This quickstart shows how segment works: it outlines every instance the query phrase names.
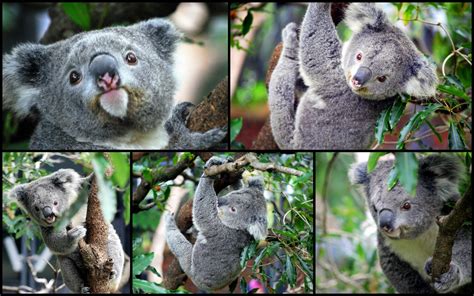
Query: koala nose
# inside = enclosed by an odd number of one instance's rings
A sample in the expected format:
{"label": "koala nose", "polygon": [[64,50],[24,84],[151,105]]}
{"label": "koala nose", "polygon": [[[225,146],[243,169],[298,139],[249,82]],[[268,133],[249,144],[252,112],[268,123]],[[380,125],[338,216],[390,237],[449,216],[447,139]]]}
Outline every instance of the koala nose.
{"label": "koala nose", "polygon": [[101,54],[96,56],[91,60],[89,68],[91,74],[96,80],[97,85],[105,91],[107,91],[118,88],[120,80],[117,69],[118,67],[117,62],[113,56],[106,54]]}
{"label": "koala nose", "polygon": [[44,217],[49,217],[53,215],[53,212],[51,207],[47,206],[48,207],[44,207],[42,210]]}
{"label": "koala nose", "polygon": [[392,211],[388,209],[382,209],[379,214],[379,227],[385,231],[389,233],[393,231],[393,223],[394,215]]}
{"label": "koala nose", "polygon": [[354,85],[354,86],[359,87],[363,86],[367,81],[369,81],[372,75],[372,73],[370,69],[366,67],[360,67],[357,71],[355,75],[353,76],[352,81]]}

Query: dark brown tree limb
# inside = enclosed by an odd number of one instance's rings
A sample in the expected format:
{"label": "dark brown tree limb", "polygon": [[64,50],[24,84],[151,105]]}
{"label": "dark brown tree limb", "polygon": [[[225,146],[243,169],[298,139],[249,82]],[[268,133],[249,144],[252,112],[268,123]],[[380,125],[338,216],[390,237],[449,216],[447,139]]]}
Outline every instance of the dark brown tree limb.
{"label": "dark brown tree limb", "polygon": [[449,271],[452,254],[452,250],[457,233],[465,221],[472,220],[472,196],[471,185],[470,185],[462,197],[462,198],[458,200],[453,209],[448,215],[438,217],[437,222],[439,230],[432,261],[432,277],[433,281],[441,275]]}
{"label": "dark brown tree limb", "polygon": [[161,168],[156,169],[152,171],[153,178],[151,183],[147,182],[142,176],[141,182],[133,194],[132,203],[132,213],[136,213],[141,211],[144,209],[139,205],[144,199],[148,193],[152,188],[153,185],[159,182],[162,182],[176,178],[180,174],[187,168],[192,166],[197,155],[193,155],[190,157],[188,157],[179,161],[175,166],[163,169]]}
{"label": "dark brown tree limb", "polygon": [[112,271],[113,263],[113,259],[108,256],[107,246],[108,242],[108,225],[103,215],[98,196],[98,188],[96,179],[94,176],[91,181],[91,187],[89,195],[86,220],[86,226],[87,232],[86,237],[79,242],[79,250],[83,259],[87,272],[87,281],[92,293],[109,293],[114,292],[115,287],[111,286],[109,277]]}

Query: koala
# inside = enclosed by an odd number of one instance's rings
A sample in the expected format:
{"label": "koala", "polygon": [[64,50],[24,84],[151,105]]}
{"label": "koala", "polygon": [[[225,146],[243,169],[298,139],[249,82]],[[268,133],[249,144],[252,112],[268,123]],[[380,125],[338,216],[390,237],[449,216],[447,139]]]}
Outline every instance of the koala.
{"label": "koala", "polygon": [[226,133],[223,128],[213,129],[203,133],[192,132],[185,126],[191,103],[182,103],[175,106],[173,102],[176,82],[173,74],[174,62],[173,54],[181,35],[169,21],[156,18],[129,26],[119,26],[81,33],[59,42],[50,45],[30,44],[22,44],[13,49],[12,53],[3,56],[2,91],[3,107],[13,110],[19,118],[34,114],[40,119],[30,142],[30,148],[39,150],[94,149],[106,150],[115,149],[205,149],[215,145],[223,139]]}
{"label": "koala", "polygon": [[361,185],[361,189],[366,197],[369,209],[377,225],[378,231],[378,248],[381,266],[386,276],[399,293],[443,293],[470,290],[472,295],[471,275],[472,271],[472,233],[471,226],[464,225],[456,235],[449,271],[445,273],[431,285],[431,263],[438,232],[436,217],[446,213],[446,203],[458,200],[460,196],[458,189],[458,181],[465,168],[453,157],[439,154],[425,157],[419,160],[418,177],[418,184],[416,190],[416,196],[410,196],[399,183],[390,192],[386,181],[393,166],[393,160],[379,161],[374,171],[367,173],[367,163],[357,164],[351,168],[349,175],[352,183]]}
{"label": "koala", "polygon": [[[308,149],[317,150],[364,149],[369,148],[374,139],[375,124],[381,112],[393,104],[397,93],[405,93],[418,97],[429,97],[435,95],[437,80],[435,69],[417,49],[410,39],[399,29],[389,22],[384,12],[375,7],[375,3],[355,3],[348,6],[345,15],[345,23],[354,31],[351,39],[342,46],[330,15],[331,3],[310,3],[300,29],[298,38],[297,24],[289,23],[282,32],[283,50],[269,83],[269,104],[271,112],[270,122],[276,143],[282,149]],[[303,95],[295,113],[294,100],[297,82],[301,77],[308,88]]]}
{"label": "koala", "polygon": [[[220,289],[228,285],[237,278],[241,271],[240,262],[241,251],[254,240],[263,240],[267,234],[266,205],[263,193],[263,180],[257,176],[249,179],[248,186],[231,192],[218,198],[214,189],[214,179],[203,174],[197,187],[193,204],[193,223],[198,233],[194,246],[189,242],[176,226],[174,215],[168,214],[166,218],[166,239],[172,253],[176,256],[182,269],[199,289],[208,291]],[[206,167],[223,164],[227,161],[217,157],[213,157],[206,162]]]}
{"label": "koala", "polygon": [[[86,270],[78,246],[78,241],[86,236],[86,230],[84,226],[87,210],[87,205],[81,208],[73,218],[68,226],[62,229],[57,229],[56,223],[68,210],[71,204],[75,201],[86,178],[82,178],[73,169],[61,169],[54,173],[26,184],[17,185],[9,193],[10,198],[14,199],[35,224],[39,226],[45,244],[58,258],[65,285],[74,293],[87,293],[91,291],[86,282]],[[113,270],[110,276],[113,286],[118,287],[122,276],[124,261],[124,252],[119,238],[113,226],[109,223],[108,246],[108,254],[113,260]]]}

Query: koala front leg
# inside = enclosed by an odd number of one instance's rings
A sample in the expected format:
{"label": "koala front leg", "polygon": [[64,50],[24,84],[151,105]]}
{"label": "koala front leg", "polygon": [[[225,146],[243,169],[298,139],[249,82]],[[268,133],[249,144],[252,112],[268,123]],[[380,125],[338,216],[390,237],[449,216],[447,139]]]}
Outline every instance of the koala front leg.
{"label": "koala front leg", "polygon": [[190,131],[186,126],[186,121],[190,110],[194,105],[188,102],[183,102],[175,106],[170,117],[165,124],[165,128],[169,136],[169,142],[167,146],[168,149],[178,150],[183,149],[207,149],[217,145],[223,140],[227,133],[226,128],[215,128],[203,133]]}
{"label": "koala front leg", "polygon": [[178,228],[175,221],[174,214],[167,213],[165,218],[166,224],[166,240],[171,251],[175,256],[177,258],[182,269],[188,276],[192,276],[191,271],[191,262],[193,245],[187,240]]}
{"label": "koala front leg", "polygon": [[330,13],[331,3],[310,3],[301,26],[300,41],[300,63],[301,73],[306,83],[311,82],[314,86],[319,85],[322,87],[328,87],[329,83],[334,77],[344,80],[342,69],[340,66],[341,54],[341,43],[339,39],[333,22]]}
{"label": "koala front leg", "polygon": [[65,228],[60,230],[56,230],[52,227],[41,227],[41,232],[45,243],[52,252],[56,254],[65,255],[69,254],[75,251],[78,245],[78,241],[83,238],[86,234],[86,228],[82,226],[77,226],[68,230]]}
{"label": "koala front leg", "polygon": [[282,32],[283,45],[283,49],[277,65],[272,74],[269,84],[269,106],[271,111],[270,116],[270,121],[275,141],[281,149],[290,149],[294,148],[291,144],[293,137],[295,122],[295,108],[294,104],[296,83],[298,76],[298,49],[297,26],[295,23],[291,23],[286,26]]}

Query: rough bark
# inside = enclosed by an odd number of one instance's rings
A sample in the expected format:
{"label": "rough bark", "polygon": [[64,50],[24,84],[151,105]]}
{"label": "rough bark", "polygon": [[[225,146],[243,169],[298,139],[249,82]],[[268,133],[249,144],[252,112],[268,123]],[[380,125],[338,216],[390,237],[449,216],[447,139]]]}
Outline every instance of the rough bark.
{"label": "rough bark", "polygon": [[86,222],[87,233],[85,239],[79,242],[79,249],[87,270],[87,280],[92,293],[111,293],[113,288],[110,284],[109,277],[112,271],[113,263],[113,259],[108,256],[107,248],[108,240],[108,225],[103,216],[98,195],[98,189],[97,182],[94,175],[91,181],[91,187],[89,195]]}

